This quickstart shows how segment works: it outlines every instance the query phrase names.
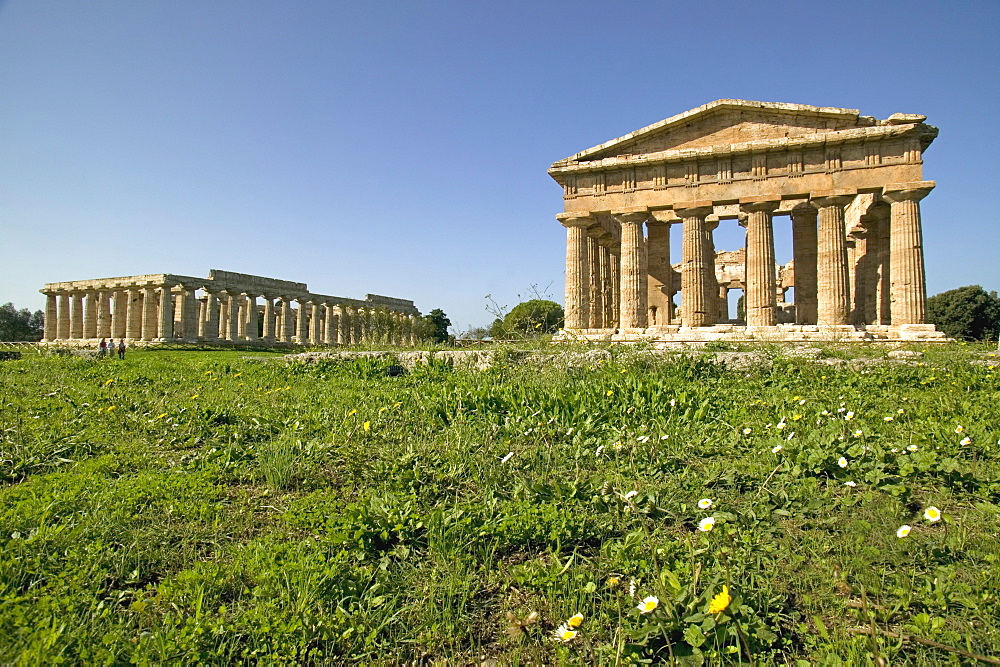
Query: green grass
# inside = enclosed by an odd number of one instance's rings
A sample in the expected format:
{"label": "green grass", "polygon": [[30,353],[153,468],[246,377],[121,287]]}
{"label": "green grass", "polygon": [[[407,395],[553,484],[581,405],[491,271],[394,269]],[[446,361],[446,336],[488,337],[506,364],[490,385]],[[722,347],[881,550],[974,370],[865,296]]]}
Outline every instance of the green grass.
{"label": "green grass", "polygon": [[[922,365],[882,365],[853,371],[778,357],[772,370],[727,371],[695,355],[666,364],[620,348],[606,361],[568,368],[503,366],[479,373],[432,365],[395,379],[383,376],[383,362],[288,364],[273,352],[132,351],[125,361],[27,356],[0,367],[0,661],[27,664],[66,662],[379,662],[624,663],[646,660],[683,663],[822,664],[964,664],[969,658],[913,640],[925,639],[976,655],[1000,656],[1000,412],[998,371],[968,363],[986,348],[952,345],[928,347]],[[556,642],[553,631],[578,612],[584,619],[573,640]],[[725,585],[732,598],[724,612],[706,613]],[[640,615],[638,601],[652,595],[660,600],[654,611]],[[944,512],[941,522],[928,522],[922,514],[932,504]],[[710,533],[697,528],[706,516],[717,520]],[[904,523],[913,527],[905,539],[895,535]]]}

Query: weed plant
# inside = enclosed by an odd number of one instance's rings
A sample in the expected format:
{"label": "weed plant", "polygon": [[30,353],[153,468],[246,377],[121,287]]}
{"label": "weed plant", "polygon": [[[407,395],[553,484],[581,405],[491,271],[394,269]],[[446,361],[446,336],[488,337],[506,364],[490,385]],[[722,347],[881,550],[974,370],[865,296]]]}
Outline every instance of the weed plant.
{"label": "weed plant", "polygon": [[955,345],[930,348],[919,364],[881,364],[855,370],[778,357],[773,367],[732,372],[696,354],[663,361],[619,348],[602,361],[571,354],[572,365],[501,364],[487,371],[460,371],[436,363],[400,377],[385,377],[386,360],[292,363],[268,353],[133,350],[125,361],[29,356],[0,364],[0,660],[5,663],[474,662],[573,664],[672,662],[679,664],[962,664],[976,656],[1000,656],[1000,411],[997,370],[972,363],[988,351]]}

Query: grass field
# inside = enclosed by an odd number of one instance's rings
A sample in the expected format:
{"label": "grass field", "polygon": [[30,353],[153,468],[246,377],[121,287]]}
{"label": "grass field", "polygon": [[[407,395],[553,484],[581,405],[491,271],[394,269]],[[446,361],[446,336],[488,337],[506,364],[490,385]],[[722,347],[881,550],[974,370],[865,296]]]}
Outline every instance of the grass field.
{"label": "grass field", "polygon": [[[919,365],[887,364],[852,370],[778,356],[772,369],[729,370],[695,356],[666,363],[620,348],[608,360],[537,367],[505,363],[479,373],[432,365],[399,377],[385,377],[383,361],[288,363],[276,355],[235,352],[133,351],[124,362],[36,356],[0,365],[0,661],[20,664],[194,662],[608,664],[647,660],[685,664],[965,664],[1000,654],[1000,373],[969,361],[986,358],[986,348],[952,345],[929,348]],[[825,355],[842,358],[854,353],[831,347]],[[857,353],[881,357],[885,350],[867,347]]]}

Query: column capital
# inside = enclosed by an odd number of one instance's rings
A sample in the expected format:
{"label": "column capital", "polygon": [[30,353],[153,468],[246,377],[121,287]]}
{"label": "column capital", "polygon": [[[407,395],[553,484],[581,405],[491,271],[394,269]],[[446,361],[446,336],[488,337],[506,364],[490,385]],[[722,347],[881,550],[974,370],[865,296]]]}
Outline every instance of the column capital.
{"label": "column capital", "polygon": [[588,212],[565,212],[560,213],[555,216],[560,223],[567,228],[574,227],[587,227],[594,223],[595,221]]}
{"label": "column capital", "polygon": [[790,215],[793,220],[808,218],[816,218],[818,212],[816,207],[811,205],[808,203],[802,203],[790,209]]}
{"label": "column capital", "polygon": [[656,210],[651,210],[650,213],[651,219],[646,223],[650,225],[661,224],[671,225],[671,224],[680,222],[680,219],[676,211],[669,209],[658,209]]}
{"label": "column capital", "polygon": [[648,209],[645,207],[632,207],[613,211],[610,213],[617,222],[624,224],[640,224],[646,222],[650,216]]}
{"label": "column capital", "polygon": [[704,217],[713,213],[714,209],[712,200],[702,200],[674,204],[673,209],[677,216],[683,218]]}
{"label": "column capital", "polygon": [[918,201],[926,196],[936,185],[936,181],[921,181],[917,182],[888,184],[883,187],[883,199],[893,203],[907,200]]}
{"label": "column capital", "polygon": [[754,196],[752,197],[743,197],[739,199],[739,207],[741,211],[746,213],[763,212],[772,212],[780,206],[780,197],[776,196]]}
{"label": "column capital", "polygon": [[810,202],[816,206],[820,207],[835,206],[835,205],[844,206],[850,203],[857,194],[850,190],[827,190],[825,191],[819,191],[810,195]]}

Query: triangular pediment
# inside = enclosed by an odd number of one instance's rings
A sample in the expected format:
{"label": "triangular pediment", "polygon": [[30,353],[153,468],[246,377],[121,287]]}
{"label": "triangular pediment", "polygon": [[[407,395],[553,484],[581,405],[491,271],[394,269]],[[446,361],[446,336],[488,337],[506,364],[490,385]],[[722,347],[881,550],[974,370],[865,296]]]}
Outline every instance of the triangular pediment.
{"label": "triangular pediment", "polygon": [[556,165],[591,161],[620,156],[638,156],[672,150],[696,149],[766,140],[798,137],[874,124],[874,119],[859,116],[859,110],[828,107],[724,99],[710,103],[664,120],[559,161]]}

